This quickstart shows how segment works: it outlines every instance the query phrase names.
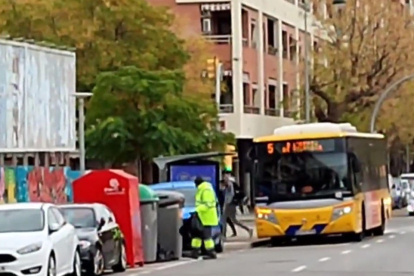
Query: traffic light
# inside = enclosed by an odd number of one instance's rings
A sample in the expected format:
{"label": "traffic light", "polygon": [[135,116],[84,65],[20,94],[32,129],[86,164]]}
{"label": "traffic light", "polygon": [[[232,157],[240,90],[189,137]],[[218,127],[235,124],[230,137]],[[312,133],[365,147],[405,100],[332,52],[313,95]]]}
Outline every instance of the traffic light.
{"label": "traffic light", "polygon": [[214,79],[216,76],[216,69],[219,64],[219,60],[215,57],[214,58],[208,59],[207,60],[207,78],[212,79]]}
{"label": "traffic light", "polygon": [[[230,145],[226,145],[226,147],[225,152],[230,155],[225,155],[224,160],[224,166],[226,171],[232,171],[233,169],[233,159],[237,154],[235,147],[236,146]],[[229,154],[230,153],[232,154]]]}

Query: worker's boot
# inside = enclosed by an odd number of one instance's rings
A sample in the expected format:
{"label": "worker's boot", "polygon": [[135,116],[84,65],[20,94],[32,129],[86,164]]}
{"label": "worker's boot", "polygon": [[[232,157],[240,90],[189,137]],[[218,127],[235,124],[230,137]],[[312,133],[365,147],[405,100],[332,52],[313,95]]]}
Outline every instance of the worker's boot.
{"label": "worker's boot", "polygon": [[210,250],[207,250],[206,254],[207,255],[202,258],[206,260],[211,259],[217,259],[217,256],[215,251],[214,250],[214,249]]}
{"label": "worker's boot", "polygon": [[198,259],[200,256],[200,250],[198,249],[193,248],[191,254],[191,258],[196,259]]}

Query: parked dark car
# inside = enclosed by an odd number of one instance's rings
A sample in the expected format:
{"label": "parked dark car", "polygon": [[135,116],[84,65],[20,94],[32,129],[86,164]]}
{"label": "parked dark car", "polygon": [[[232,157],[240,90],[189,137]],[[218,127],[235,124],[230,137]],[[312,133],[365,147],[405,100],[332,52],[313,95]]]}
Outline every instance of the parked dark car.
{"label": "parked dark car", "polygon": [[90,275],[101,275],[107,269],[111,269],[115,272],[124,272],[127,266],[126,257],[126,253],[123,235],[118,224],[116,223],[114,215],[107,206],[100,204],[72,204],[68,205],[63,205],[59,206],[60,210],[68,222],[75,227],[80,243],[82,266],[83,271]]}

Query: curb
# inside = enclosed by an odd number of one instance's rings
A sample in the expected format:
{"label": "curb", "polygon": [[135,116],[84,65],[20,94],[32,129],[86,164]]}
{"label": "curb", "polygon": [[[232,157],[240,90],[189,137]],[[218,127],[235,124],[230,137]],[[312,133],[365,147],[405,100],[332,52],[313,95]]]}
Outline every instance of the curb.
{"label": "curb", "polygon": [[262,247],[270,244],[270,240],[268,239],[258,239],[260,240],[253,241],[250,245],[251,249],[252,248]]}

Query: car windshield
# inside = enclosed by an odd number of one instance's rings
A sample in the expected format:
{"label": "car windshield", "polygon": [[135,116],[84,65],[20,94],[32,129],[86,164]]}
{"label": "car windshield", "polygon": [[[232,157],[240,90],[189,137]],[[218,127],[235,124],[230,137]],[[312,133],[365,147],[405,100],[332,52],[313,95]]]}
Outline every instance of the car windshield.
{"label": "car windshield", "polygon": [[184,188],[180,189],[167,189],[165,190],[177,192],[183,194],[185,199],[184,206],[187,207],[195,207],[195,201],[196,189],[194,188]]}
{"label": "car windshield", "polygon": [[88,208],[68,207],[70,208],[65,207],[60,209],[62,213],[66,220],[76,228],[94,228],[96,225],[96,220],[94,212],[92,208]]}
{"label": "car windshield", "polygon": [[347,157],[346,153],[336,152],[301,152],[303,153],[276,154],[260,158],[257,164],[257,172],[255,180],[259,187],[260,195],[267,194],[271,202],[278,201],[323,198],[335,197],[337,192],[341,192],[345,195],[351,194],[352,189],[347,176]]}
{"label": "car windshield", "polygon": [[0,233],[25,232],[32,232],[43,231],[45,223],[44,218],[44,214],[43,210],[37,209],[17,209],[12,210],[0,210]]}

